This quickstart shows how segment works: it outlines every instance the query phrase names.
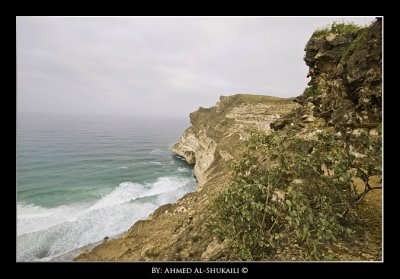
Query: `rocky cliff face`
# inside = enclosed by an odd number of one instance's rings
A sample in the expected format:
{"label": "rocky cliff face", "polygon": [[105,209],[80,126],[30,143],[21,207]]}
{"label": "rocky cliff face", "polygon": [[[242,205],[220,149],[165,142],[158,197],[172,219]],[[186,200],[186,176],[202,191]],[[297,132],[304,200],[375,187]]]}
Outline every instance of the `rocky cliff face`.
{"label": "rocky cliff face", "polygon": [[197,191],[186,195],[176,203],[162,206],[158,209],[145,220],[138,221],[120,238],[108,240],[91,251],[86,251],[76,258],[76,260],[87,261],[107,261],[180,260],[203,260],[216,259],[224,246],[216,242],[205,225],[213,213],[208,205],[220,191],[226,188],[230,181],[229,172],[229,162],[240,155],[244,140],[249,136],[252,129],[262,130],[267,132],[270,128],[270,123],[291,110],[300,106],[289,99],[285,99],[265,96],[247,95],[240,94],[227,97],[221,97],[216,106],[207,109],[202,108],[190,114],[191,126],[184,133],[181,139],[173,148],[173,152],[180,156],[184,157],[189,164],[195,164],[194,173],[198,182]]}
{"label": "rocky cliff face", "polygon": [[[303,106],[286,114],[271,124],[272,128],[280,133],[298,137],[310,138],[321,130],[333,133],[347,145],[349,153],[359,159],[377,160],[368,152],[373,149],[365,146],[365,136],[372,142],[380,142],[382,134],[382,22],[378,20],[368,27],[349,32],[334,32],[327,30],[320,32],[315,32],[305,47],[305,55],[304,59],[309,68],[309,75],[311,79],[303,94],[293,100]],[[359,207],[359,223],[353,226],[359,238],[348,244],[335,244],[340,251],[336,258],[343,260],[382,260],[382,192],[380,188],[382,184],[382,173],[373,175],[368,169],[366,182],[379,190],[369,192]],[[354,186],[357,192],[362,193],[366,188],[366,183],[352,177]]]}
{"label": "rocky cliff face", "polygon": [[306,91],[304,95],[296,99],[302,103],[306,99],[314,105],[314,115],[326,119],[329,124],[341,129],[368,128],[377,127],[381,122],[382,90],[382,30],[381,21],[377,21],[369,27],[361,29],[356,32],[347,32],[340,34],[331,33],[325,34],[316,34],[310,39],[305,48],[305,62],[309,66],[310,86]]}
{"label": "rocky cliff face", "polygon": [[285,115],[270,125],[275,130],[285,130],[293,134],[309,134],[310,130],[316,128],[314,124],[306,130],[304,123],[320,122],[319,128],[330,125],[342,137],[343,141],[351,143],[350,150],[357,156],[366,156],[360,153],[360,146],[356,143],[361,134],[368,133],[372,136],[378,135],[382,127],[382,21],[376,21],[371,26],[341,33],[327,31],[314,33],[305,47],[305,55],[304,59],[309,68],[308,76],[312,77],[303,94],[293,100],[303,106]]}

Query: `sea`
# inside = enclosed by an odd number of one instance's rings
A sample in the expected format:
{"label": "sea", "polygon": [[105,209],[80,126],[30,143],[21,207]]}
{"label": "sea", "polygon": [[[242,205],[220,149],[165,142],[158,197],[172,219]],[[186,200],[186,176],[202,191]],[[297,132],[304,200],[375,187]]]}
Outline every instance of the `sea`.
{"label": "sea", "polygon": [[32,114],[19,114],[17,118],[16,186],[17,196],[17,261],[51,261],[69,252],[92,243],[101,241],[106,237],[112,238],[119,235],[130,228],[137,221],[145,218],[161,205],[175,202],[187,193],[195,190],[196,184],[192,167],[181,158],[171,153],[171,148],[179,139],[185,129],[189,126],[188,119],[117,116],[79,116]]}

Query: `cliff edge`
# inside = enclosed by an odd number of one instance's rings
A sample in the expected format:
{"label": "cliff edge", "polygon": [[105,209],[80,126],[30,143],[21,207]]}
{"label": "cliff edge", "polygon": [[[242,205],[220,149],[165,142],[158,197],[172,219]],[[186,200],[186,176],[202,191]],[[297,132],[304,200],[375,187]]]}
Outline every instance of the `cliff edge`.
{"label": "cliff edge", "polygon": [[197,180],[197,191],[187,194],[174,204],[168,204],[160,207],[145,220],[139,220],[126,232],[120,238],[107,240],[90,251],[86,251],[74,259],[80,261],[164,261],[187,260],[207,260],[214,259],[223,248],[214,238],[205,225],[213,213],[208,205],[230,182],[230,175],[229,163],[240,156],[244,141],[250,136],[251,130],[255,129],[266,132],[270,131],[270,123],[277,120],[282,115],[300,106],[289,99],[257,95],[239,94],[229,97],[222,96],[217,104],[210,108],[201,108],[190,114],[191,127],[186,130],[178,143],[173,146],[172,151],[179,156],[183,157],[190,164],[194,164],[194,174]]}
{"label": "cliff edge", "polygon": [[291,102],[292,99],[287,99],[265,96],[238,94],[231,96],[221,96],[220,101],[214,106],[210,108],[199,108],[197,111],[190,114],[190,118],[192,126],[186,130],[178,143],[173,146],[172,151],[179,156],[183,157],[190,164],[194,164],[194,175],[197,179],[197,187],[198,191],[202,190],[204,185],[215,176],[221,174],[219,170],[226,170],[226,162],[238,157],[241,149],[239,144],[248,138],[251,130],[253,129],[267,132],[270,128],[270,124],[276,120],[283,114],[298,106]]}

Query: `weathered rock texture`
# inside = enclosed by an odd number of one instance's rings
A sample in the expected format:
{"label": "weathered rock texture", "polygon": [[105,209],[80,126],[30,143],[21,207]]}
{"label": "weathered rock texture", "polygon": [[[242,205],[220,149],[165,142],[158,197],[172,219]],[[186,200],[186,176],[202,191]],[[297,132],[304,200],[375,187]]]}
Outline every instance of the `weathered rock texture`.
{"label": "weathered rock texture", "polygon": [[315,105],[314,114],[327,120],[329,124],[342,128],[373,128],[381,124],[382,90],[382,31],[381,21],[377,21],[372,26],[362,29],[355,33],[333,34],[314,36],[310,39],[305,48],[305,62],[309,66],[310,86],[315,92],[315,96],[309,96],[310,101]]}
{"label": "weathered rock texture", "polygon": [[247,138],[251,129],[266,131],[270,130],[270,123],[279,118],[282,113],[287,112],[291,109],[299,106],[290,103],[290,100],[264,96],[248,95],[240,94],[228,97],[221,96],[220,101],[213,107],[207,109],[201,108],[197,111],[190,114],[190,118],[192,126],[186,130],[180,140],[172,149],[174,153],[185,158],[189,164],[195,164],[194,169],[194,174],[198,182],[198,190],[201,190],[206,183],[215,175],[219,175],[216,170],[220,164],[226,165],[225,163],[238,155],[240,142]]}

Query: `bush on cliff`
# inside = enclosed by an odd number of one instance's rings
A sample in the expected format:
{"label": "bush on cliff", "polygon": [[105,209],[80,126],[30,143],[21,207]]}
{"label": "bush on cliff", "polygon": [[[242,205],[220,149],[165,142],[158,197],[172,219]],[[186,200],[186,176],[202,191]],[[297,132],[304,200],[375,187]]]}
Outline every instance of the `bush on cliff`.
{"label": "bush on cliff", "polygon": [[325,35],[330,34],[328,33],[340,34],[355,33],[361,29],[364,28],[352,22],[348,23],[340,22],[334,22],[334,23],[326,27],[318,29],[313,33],[314,36]]}
{"label": "bush on cliff", "polygon": [[[230,243],[230,259],[255,260],[286,259],[327,260],[333,259],[333,253],[329,248],[330,243],[353,235],[353,231],[346,225],[346,218],[356,218],[357,203],[373,188],[368,185],[369,176],[381,173],[381,146],[380,137],[371,137],[367,134],[360,135],[357,139],[365,157],[353,155],[347,143],[333,133],[321,132],[311,139],[291,138],[277,133],[269,134],[255,133],[247,143],[247,147],[241,159],[232,164],[233,176],[233,184],[215,200],[214,205],[217,209],[218,215],[211,224],[214,233],[221,239]],[[352,181],[352,177],[360,177],[366,184],[364,192],[358,194]]]}

